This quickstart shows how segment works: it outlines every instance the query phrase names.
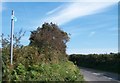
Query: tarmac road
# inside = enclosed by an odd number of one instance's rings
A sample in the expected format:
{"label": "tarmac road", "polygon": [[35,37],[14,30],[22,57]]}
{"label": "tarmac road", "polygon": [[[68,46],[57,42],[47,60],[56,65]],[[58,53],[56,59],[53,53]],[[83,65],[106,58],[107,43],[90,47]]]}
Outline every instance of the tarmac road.
{"label": "tarmac road", "polygon": [[101,71],[95,70],[93,69],[80,67],[80,70],[82,74],[84,77],[85,81],[112,81],[112,83],[113,83],[113,81],[117,83],[120,83],[120,75],[113,73]]}

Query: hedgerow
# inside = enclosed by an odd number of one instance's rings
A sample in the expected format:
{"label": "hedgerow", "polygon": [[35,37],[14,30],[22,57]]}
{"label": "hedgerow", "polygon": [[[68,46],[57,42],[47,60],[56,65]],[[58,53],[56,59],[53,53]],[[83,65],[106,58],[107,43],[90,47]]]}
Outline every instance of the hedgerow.
{"label": "hedgerow", "polygon": [[3,38],[3,34],[2,37],[2,59],[2,73],[3,71],[2,80],[5,81],[45,81],[78,81],[82,82],[84,81],[83,77],[80,72],[80,69],[72,63],[73,62],[68,61],[68,56],[65,51],[66,51],[66,43],[69,39],[69,38],[66,32],[60,30],[56,25],[51,23],[51,24],[46,23],[42,25],[42,28],[38,28],[37,30],[31,32],[30,40],[30,44],[26,46],[24,46],[20,44],[20,40],[22,35],[20,37],[14,36],[14,39],[16,43],[14,43],[13,56],[13,65],[10,64],[10,41],[6,39],[11,39],[9,38]]}

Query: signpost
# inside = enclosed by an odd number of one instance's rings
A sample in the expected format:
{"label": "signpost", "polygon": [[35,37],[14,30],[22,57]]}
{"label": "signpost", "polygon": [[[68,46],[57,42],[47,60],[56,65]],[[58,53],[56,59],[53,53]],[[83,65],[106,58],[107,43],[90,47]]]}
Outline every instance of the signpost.
{"label": "signpost", "polygon": [[11,39],[10,37],[11,41],[10,53],[11,59],[11,65],[13,65],[13,38],[14,26],[14,11],[12,10],[11,23]]}

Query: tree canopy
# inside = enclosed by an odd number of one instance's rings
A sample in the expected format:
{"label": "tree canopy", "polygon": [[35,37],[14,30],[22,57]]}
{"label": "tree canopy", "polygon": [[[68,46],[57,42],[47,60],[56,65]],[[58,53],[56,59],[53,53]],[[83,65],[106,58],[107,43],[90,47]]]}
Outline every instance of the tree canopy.
{"label": "tree canopy", "polygon": [[30,41],[30,45],[36,46],[42,49],[45,49],[45,51],[49,51],[54,50],[58,51],[62,53],[65,53],[66,49],[66,44],[69,40],[69,38],[68,34],[60,29],[56,24],[50,23],[45,23],[41,26],[43,27],[38,27],[37,30],[31,31],[31,35],[29,39]]}

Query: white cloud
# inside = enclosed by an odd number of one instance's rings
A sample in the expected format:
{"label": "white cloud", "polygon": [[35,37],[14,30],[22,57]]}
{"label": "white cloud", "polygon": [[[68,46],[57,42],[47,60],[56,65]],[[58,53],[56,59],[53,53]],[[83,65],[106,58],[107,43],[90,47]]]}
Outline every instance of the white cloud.
{"label": "white cloud", "polygon": [[[83,16],[89,15],[100,12],[101,11],[103,11],[101,10],[111,5],[116,4],[113,2],[103,2],[105,3],[101,2],[97,3],[99,2],[89,2],[91,3],[86,2],[82,3],[84,2],[80,3],[67,3],[67,7],[66,4],[61,10],[61,7],[59,11],[58,8],[59,10],[59,7],[55,9],[52,10],[55,12],[53,13],[52,11],[53,14],[48,16],[48,17],[43,20],[45,22],[53,22],[58,24],[59,22],[59,25],[62,25],[75,19]],[[58,10],[56,11],[54,11],[54,10]]]}
{"label": "white cloud", "polygon": [[46,13],[46,15],[49,15],[54,13],[62,8],[62,6],[60,6]]}

